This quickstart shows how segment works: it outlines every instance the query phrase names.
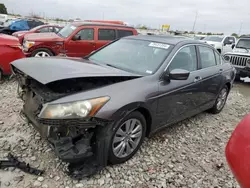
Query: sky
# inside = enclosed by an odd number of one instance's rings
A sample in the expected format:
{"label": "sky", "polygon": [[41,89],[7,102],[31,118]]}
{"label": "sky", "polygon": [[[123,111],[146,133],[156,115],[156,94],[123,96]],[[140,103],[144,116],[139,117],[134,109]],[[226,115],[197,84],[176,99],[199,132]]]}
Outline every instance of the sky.
{"label": "sky", "polygon": [[49,17],[69,19],[71,18],[92,19],[119,20],[127,22],[132,25],[142,24],[154,28],[158,28],[163,24],[170,24],[172,30],[192,31],[196,14],[197,12],[197,19],[195,27],[195,31],[210,32],[222,32],[226,34],[238,33],[243,34],[250,34],[250,0],[139,0],[59,0],[1,0],[1,3],[4,3],[10,13],[25,15],[28,15],[32,12]]}

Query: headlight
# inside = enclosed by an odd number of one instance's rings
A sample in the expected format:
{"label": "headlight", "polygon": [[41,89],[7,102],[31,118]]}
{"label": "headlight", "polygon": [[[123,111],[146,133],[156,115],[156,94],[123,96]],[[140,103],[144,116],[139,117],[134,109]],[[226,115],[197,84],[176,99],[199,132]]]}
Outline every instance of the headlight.
{"label": "headlight", "polygon": [[250,64],[250,59],[249,60],[248,58],[247,63]]}
{"label": "headlight", "polygon": [[26,41],[24,45],[25,48],[32,48],[30,47],[34,46],[35,42],[27,41]]}
{"label": "headlight", "polygon": [[225,54],[224,59],[227,61],[229,61],[230,57],[226,55]]}
{"label": "headlight", "polygon": [[99,109],[111,98],[107,97],[99,97],[101,98],[96,98],[82,101],[78,101],[69,103],[57,104],[45,104],[40,114],[39,115],[40,118],[51,119],[64,119],[79,118],[83,118],[89,116],[94,116]]}

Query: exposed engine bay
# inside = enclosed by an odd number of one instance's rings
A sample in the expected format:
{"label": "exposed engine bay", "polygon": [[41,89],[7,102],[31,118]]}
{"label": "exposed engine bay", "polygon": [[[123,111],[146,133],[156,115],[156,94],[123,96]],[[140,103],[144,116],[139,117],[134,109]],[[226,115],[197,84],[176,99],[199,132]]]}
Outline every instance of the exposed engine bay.
{"label": "exposed engine bay", "polygon": [[39,118],[38,116],[44,104],[70,94],[105,86],[119,82],[125,81],[132,78],[126,77],[106,77],[84,78],[80,78],[68,79],[54,82],[44,85],[28,76],[26,76],[20,71],[17,69],[14,71],[19,84],[18,94],[24,102],[23,109],[21,113],[22,117],[29,121],[40,133],[42,137],[46,139],[50,144],[59,158],[64,161],[70,163],[68,174],[75,178],[79,179],[83,177],[91,175],[100,169],[106,166],[107,164],[109,141],[107,133],[107,129],[110,129],[112,121],[90,117],[79,119],[47,119]]}

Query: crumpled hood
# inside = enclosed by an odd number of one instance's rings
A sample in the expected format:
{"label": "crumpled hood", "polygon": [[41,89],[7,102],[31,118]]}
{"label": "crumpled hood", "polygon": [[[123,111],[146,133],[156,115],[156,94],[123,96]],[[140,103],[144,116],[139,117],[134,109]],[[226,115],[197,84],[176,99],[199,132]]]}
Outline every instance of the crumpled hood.
{"label": "crumpled hood", "polygon": [[98,65],[86,60],[75,58],[58,58],[52,57],[54,58],[28,58],[17,60],[11,63],[13,67],[14,73],[16,68],[21,71],[25,74],[31,77],[39,82],[43,84],[47,84],[56,81],[67,79],[75,78],[94,77],[141,77],[138,75],[117,69],[103,65]]}
{"label": "crumpled hood", "polygon": [[25,36],[25,40],[32,41],[42,41],[40,42],[49,41],[63,41],[65,40],[57,35],[58,34],[52,33],[29,33],[31,34],[26,34]]}

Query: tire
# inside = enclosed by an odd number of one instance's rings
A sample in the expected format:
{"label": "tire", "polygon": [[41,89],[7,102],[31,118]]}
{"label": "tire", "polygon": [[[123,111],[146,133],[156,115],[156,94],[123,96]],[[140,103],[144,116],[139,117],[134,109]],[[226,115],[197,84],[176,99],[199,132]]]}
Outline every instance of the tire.
{"label": "tire", "polygon": [[[228,86],[225,85],[220,91],[220,92],[217,97],[216,101],[214,105],[209,111],[209,112],[213,114],[217,114],[221,112],[222,111],[224,107],[228,96],[229,90]],[[221,105],[218,105],[219,102],[221,102]],[[223,96],[223,100],[222,98]]]}
{"label": "tire", "polygon": [[31,56],[34,57],[47,57],[54,56],[54,55],[49,49],[43,48],[39,48],[41,49],[38,49],[32,52]]}
{"label": "tire", "polygon": [[3,73],[1,69],[0,70],[0,83],[4,82],[3,81]]}
{"label": "tire", "polygon": [[240,75],[238,74],[236,74],[235,81],[242,81],[240,79]]}
{"label": "tire", "polygon": [[[128,160],[132,157],[133,157],[140,147],[145,137],[146,131],[146,121],[144,117],[140,112],[134,111],[125,117],[121,122],[117,122],[113,130],[110,142],[109,151],[109,155],[108,159],[111,164],[119,164],[124,162]],[[123,133],[126,133],[126,122],[130,130],[130,135],[134,135],[132,139],[128,134],[127,136],[124,134],[124,136],[118,137],[119,136],[123,134]],[[131,123],[135,123],[133,128],[131,127]],[[131,148],[132,148],[129,153],[128,149],[128,145],[130,149]],[[139,139],[139,137],[135,138],[135,134],[136,136],[141,135]],[[115,143],[115,137],[118,142]],[[132,144],[133,143],[135,144],[133,149]],[[135,131],[134,133],[131,132]]]}

